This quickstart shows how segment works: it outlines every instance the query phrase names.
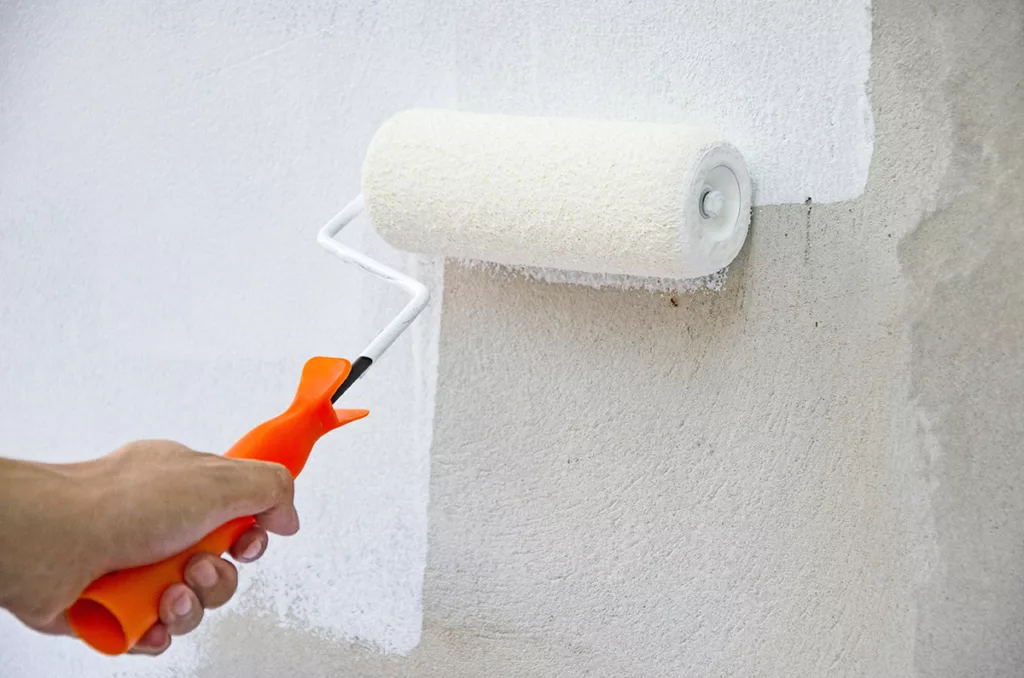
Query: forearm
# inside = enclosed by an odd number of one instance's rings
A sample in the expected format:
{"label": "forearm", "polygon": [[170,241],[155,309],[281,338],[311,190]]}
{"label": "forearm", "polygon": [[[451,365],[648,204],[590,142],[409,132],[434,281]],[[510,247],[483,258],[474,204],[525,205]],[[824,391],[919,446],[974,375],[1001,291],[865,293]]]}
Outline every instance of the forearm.
{"label": "forearm", "polygon": [[0,459],[0,606],[13,612],[21,618],[41,621],[59,611],[58,597],[65,593],[51,584],[56,581],[66,580],[70,562],[77,571],[88,572],[84,542],[88,537],[86,527],[93,508],[81,489],[84,464],[55,465],[6,459]]}

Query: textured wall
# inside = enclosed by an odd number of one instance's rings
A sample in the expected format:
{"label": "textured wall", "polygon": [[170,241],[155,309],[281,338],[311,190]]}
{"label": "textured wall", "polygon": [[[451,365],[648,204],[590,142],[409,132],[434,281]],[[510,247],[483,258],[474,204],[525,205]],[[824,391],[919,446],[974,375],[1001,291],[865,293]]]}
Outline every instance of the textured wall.
{"label": "textured wall", "polygon": [[[429,530],[420,643],[408,656],[387,656],[252,609],[226,609],[184,653],[126,669],[182,676],[335,676],[1017,675],[1024,660],[1022,424],[1022,241],[1024,11],[1016,0],[986,3],[876,0],[870,76],[876,140],[865,195],[846,203],[820,204],[830,194],[808,190],[809,203],[758,208],[747,247],[718,294],[661,295],[552,285],[454,265],[447,267],[430,484]],[[620,22],[595,9],[535,27],[523,5],[507,5],[499,17],[456,4],[434,14],[419,6],[392,13],[379,6],[240,17],[251,30],[216,34],[217,21],[164,11],[193,57],[180,59],[173,82],[128,81],[143,94],[123,118],[147,121],[124,143],[117,126],[51,138],[34,176],[40,179],[145,152],[160,138],[164,165],[234,138],[192,184],[183,170],[169,195],[205,196],[181,221],[228,213],[240,194],[257,201],[234,228],[264,223],[265,233],[246,252],[257,270],[274,270],[268,246],[318,254],[303,235],[355,180],[354,164],[377,122],[395,107],[416,104],[672,117],[685,100],[681,71],[658,69],[684,37],[652,3],[634,3]],[[105,40],[102,64],[73,61],[82,51],[52,48],[75,95],[102,101],[113,81],[87,79],[95,65],[162,63],[185,52],[126,40],[121,27]],[[0,658],[25,648],[56,675],[110,672],[72,648],[31,642],[5,626]],[[81,357],[65,367],[85,393],[97,374],[117,367],[121,353],[86,361],[103,344],[70,334],[45,349]],[[466,56],[467,34],[453,34],[445,49],[424,49],[423,29],[469,21],[499,37],[489,52]],[[231,376],[219,373],[197,384],[180,360],[146,378],[170,377],[177,398],[221,392]],[[86,169],[40,195],[67,195],[85,203],[105,184]],[[257,350],[211,321],[205,332],[259,354],[306,354],[280,336]],[[282,368],[236,419],[291,387],[291,373]],[[790,51],[829,32],[812,15],[782,44]],[[569,65],[548,80],[521,66],[546,53]],[[80,222],[41,198],[30,212],[39,223]],[[190,243],[166,236],[157,241],[193,267],[203,262]],[[25,118],[23,124],[83,116],[48,106]],[[67,257],[93,246],[89,231],[70,230]],[[15,100],[7,78],[2,93],[5,145]],[[68,287],[40,287],[27,299],[42,306]],[[169,429],[187,422],[151,412],[140,422]],[[25,259],[6,236],[0,248],[2,266]],[[4,153],[3,195],[22,172]],[[132,26],[130,19],[100,15],[82,26]],[[148,217],[143,199],[135,210],[108,215],[128,223]],[[1,64],[24,64],[5,35]],[[136,393],[123,386],[103,395],[103,406]],[[222,100],[231,103],[212,116],[194,102]],[[225,444],[231,433],[212,426],[198,433]],[[574,75],[589,69],[607,80],[604,89]],[[41,279],[65,269],[38,256]],[[645,68],[620,67],[631,53],[648,57]],[[75,436],[49,438],[70,456]],[[7,388],[3,411],[19,405],[18,390]],[[311,332],[337,332],[330,322],[314,319]],[[328,298],[293,313],[316,316]],[[171,323],[145,338],[159,346]],[[13,440],[14,419],[4,418],[4,441]],[[276,240],[270,224],[296,224]],[[567,37],[559,43],[542,30],[552,25]],[[425,88],[425,72],[445,75]],[[54,96],[42,80],[40,100]]]}
{"label": "textured wall", "polygon": [[1024,98],[1019,69],[1024,60],[1024,11],[1015,0],[987,4],[881,0],[875,5],[871,79],[877,138],[866,195],[853,202],[758,208],[750,242],[721,293],[676,298],[548,285],[448,267],[432,472],[424,638],[409,658],[389,658],[288,633],[278,637],[253,659],[238,640],[260,622],[236,617],[217,630],[217,647],[231,649],[206,665],[201,676],[216,676],[239,662],[281,668],[275,653],[305,647],[288,665],[303,675],[434,676],[1019,676],[1024,660],[1024,466],[1021,462],[1024,269],[1020,216],[1024,211]]}
{"label": "textured wall", "polygon": [[907,420],[924,494],[916,507],[918,544],[924,558],[916,572],[915,663],[922,676],[1020,676],[1024,670],[1024,442],[1024,166],[1024,4],[1010,0],[976,7],[971,3],[938,12],[932,30],[941,49],[932,50],[942,75],[933,86],[940,99],[944,155],[931,206],[900,244],[898,254],[909,287],[904,321],[912,352],[907,380],[912,414]]}

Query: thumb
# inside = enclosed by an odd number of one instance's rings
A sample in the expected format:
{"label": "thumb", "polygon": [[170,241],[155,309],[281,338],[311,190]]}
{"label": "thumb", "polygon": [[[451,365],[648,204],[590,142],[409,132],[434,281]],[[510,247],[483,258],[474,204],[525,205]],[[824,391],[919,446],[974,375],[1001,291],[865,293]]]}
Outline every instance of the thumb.
{"label": "thumb", "polygon": [[293,503],[294,493],[294,481],[288,470],[282,465],[272,462],[218,457],[223,463],[223,469],[213,477],[207,476],[207,481],[217,485],[217,490],[211,492],[210,519],[209,531],[234,518],[246,515],[255,515],[258,525],[269,532],[286,536],[294,534],[299,530],[299,519]]}

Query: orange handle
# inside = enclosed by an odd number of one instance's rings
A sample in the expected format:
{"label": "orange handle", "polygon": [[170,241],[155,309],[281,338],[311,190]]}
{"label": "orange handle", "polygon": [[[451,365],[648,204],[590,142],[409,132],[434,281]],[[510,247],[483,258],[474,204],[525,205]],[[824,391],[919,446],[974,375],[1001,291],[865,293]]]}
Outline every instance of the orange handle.
{"label": "orange handle", "polygon": [[[198,552],[224,553],[255,520],[251,515],[227,522],[184,551],[156,563],[105,574],[90,584],[66,612],[69,623],[75,634],[96,650],[109,655],[118,655],[128,651],[159,618],[159,601],[164,591],[173,584],[184,581],[184,570],[190,559]],[[300,473],[315,443],[327,432],[368,415],[369,411],[333,409],[330,398],[348,375],[352,365],[345,359],[317,357],[306,362],[295,398],[285,412],[251,430],[226,453],[227,457],[271,461],[284,465],[294,477]]]}

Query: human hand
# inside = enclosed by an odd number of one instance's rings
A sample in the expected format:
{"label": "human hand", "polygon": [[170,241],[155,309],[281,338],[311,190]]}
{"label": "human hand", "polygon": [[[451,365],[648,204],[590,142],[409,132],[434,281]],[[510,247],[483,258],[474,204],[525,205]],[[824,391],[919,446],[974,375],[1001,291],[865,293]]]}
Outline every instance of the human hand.
{"label": "human hand", "polygon": [[[177,443],[165,441],[133,442],[102,458],[78,464],[56,465],[6,461],[0,468],[4,489],[10,488],[0,513],[14,528],[0,528],[5,554],[0,556],[0,603],[27,625],[42,632],[73,635],[63,612],[93,580],[108,572],[156,562],[184,550],[227,521],[240,516],[256,515],[256,524],[240,536],[228,553],[243,564],[258,559],[268,546],[268,532],[291,536],[300,526],[294,506],[292,477],[283,466],[267,462],[233,459],[193,451]],[[201,553],[192,558],[185,571],[185,583],[172,585],[163,593],[159,607],[159,619],[130,652],[157,655],[169,648],[172,636],[188,633],[198,626],[205,610],[226,604],[237,588],[236,566],[216,554]]]}

